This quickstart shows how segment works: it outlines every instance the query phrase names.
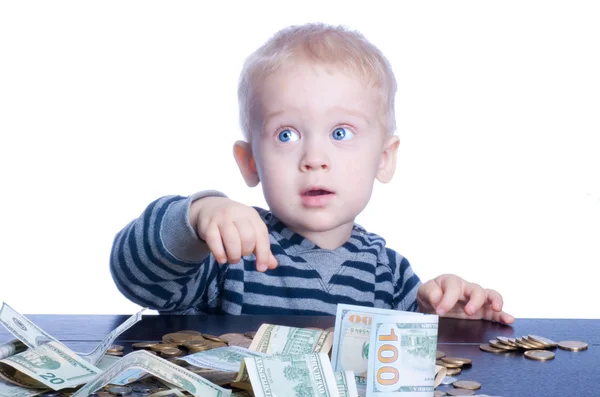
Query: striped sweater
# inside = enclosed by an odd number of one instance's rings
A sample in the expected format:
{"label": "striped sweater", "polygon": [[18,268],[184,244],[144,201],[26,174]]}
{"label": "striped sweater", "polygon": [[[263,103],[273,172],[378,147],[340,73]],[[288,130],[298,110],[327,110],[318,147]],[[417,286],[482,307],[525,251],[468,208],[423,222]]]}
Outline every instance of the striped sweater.
{"label": "striped sweater", "polygon": [[198,238],[189,221],[190,202],[211,193],[201,192],[190,197],[166,196],[151,203],[139,217],[124,227],[115,237],[110,258],[110,270],[117,287],[124,296],[135,303],[166,314],[269,314],[292,315],[335,315],[337,304],[341,303],[400,310],[417,311],[416,292],[421,283],[404,257],[385,246],[385,240],[355,224],[348,241],[335,250],[323,249],[289,229],[268,211],[254,206],[268,227],[272,252],[278,261],[278,267],[263,273],[256,271],[255,255],[244,256],[239,263],[218,264],[206,245]]}

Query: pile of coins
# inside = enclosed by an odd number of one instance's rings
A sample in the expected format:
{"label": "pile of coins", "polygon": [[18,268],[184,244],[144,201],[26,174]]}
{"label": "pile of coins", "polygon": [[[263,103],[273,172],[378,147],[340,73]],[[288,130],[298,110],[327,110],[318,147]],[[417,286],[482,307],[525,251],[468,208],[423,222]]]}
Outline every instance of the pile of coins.
{"label": "pile of coins", "polygon": [[[256,332],[236,333],[228,333],[218,336],[202,333],[192,330],[186,330],[167,334],[162,337],[162,341],[156,342],[157,341],[140,342],[132,344],[132,350],[145,350],[151,353],[179,364],[183,366],[185,362],[179,363],[183,360],[175,360],[179,357],[216,348],[228,346],[238,346],[248,348],[252,342]],[[123,347],[119,346],[113,346],[109,351],[114,347],[118,349]],[[124,349],[120,349],[121,355]]]}
{"label": "pile of coins", "polygon": [[486,352],[495,353],[505,353],[519,350],[520,349],[524,350],[524,356],[532,360],[543,361],[554,359],[555,353],[548,350],[558,347],[561,349],[571,351],[581,351],[587,349],[588,344],[580,341],[566,341],[556,342],[550,339],[541,336],[533,335],[513,338],[498,336],[495,340],[490,340],[488,344],[481,344],[480,349]]}
{"label": "pile of coins", "polygon": [[[446,376],[451,377],[460,374],[463,366],[468,366],[472,365],[472,360],[468,358],[454,357],[447,357],[445,353],[441,351],[436,351],[436,364],[446,367],[447,371]],[[449,396],[475,395],[474,390],[481,389],[481,385],[479,382],[467,380],[456,380],[451,384],[455,387],[446,391],[438,390],[434,391],[434,397]]]}

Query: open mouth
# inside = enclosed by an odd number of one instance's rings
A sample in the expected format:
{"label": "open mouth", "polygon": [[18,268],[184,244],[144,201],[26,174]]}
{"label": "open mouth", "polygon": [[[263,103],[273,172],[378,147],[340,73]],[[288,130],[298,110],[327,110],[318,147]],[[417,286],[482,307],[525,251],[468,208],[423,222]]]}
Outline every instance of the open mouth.
{"label": "open mouth", "polygon": [[315,196],[319,196],[333,194],[333,192],[327,190],[321,189],[311,189],[302,193],[302,196],[308,196],[306,197]]}

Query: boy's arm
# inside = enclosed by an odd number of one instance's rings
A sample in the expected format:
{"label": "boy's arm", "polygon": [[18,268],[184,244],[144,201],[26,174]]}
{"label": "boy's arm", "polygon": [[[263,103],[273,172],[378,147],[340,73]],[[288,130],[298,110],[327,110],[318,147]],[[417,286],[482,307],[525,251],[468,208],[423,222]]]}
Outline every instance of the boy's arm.
{"label": "boy's arm", "polygon": [[398,253],[388,248],[388,257],[390,257],[390,264],[395,264],[395,275],[396,279],[394,293],[394,302],[393,306],[395,310],[410,311],[418,311],[417,298],[417,292],[422,283],[419,278],[414,272],[407,259]]}
{"label": "boy's arm", "polygon": [[126,297],[139,305],[163,312],[184,312],[193,308],[203,302],[206,303],[216,292],[216,281],[219,268],[217,262],[208,260],[210,252],[205,242],[199,239],[189,220],[190,205],[195,200],[213,196],[226,196],[218,191],[203,191],[186,198],[181,196],[168,196],[160,198],[149,205],[139,218],[135,219],[116,235],[112,248],[110,262],[110,271],[118,289]]}

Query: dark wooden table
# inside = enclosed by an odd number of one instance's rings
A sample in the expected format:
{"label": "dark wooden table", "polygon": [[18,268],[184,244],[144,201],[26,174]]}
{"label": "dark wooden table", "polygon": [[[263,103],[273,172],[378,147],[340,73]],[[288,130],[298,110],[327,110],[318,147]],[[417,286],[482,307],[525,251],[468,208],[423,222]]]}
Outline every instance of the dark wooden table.
{"label": "dark wooden table", "polygon": [[[568,319],[518,319],[512,327],[490,322],[446,319],[442,318],[440,322],[438,348],[448,355],[471,358],[474,362],[470,368],[466,367],[456,378],[464,380],[476,380],[483,385],[480,394],[509,397],[566,396],[581,397],[600,396],[600,320]],[[292,326],[312,326],[326,328],[334,325],[335,317],[243,316],[167,316],[145,315],[143,319],[120,337],[116,343],[126,346],[126,352],[130,351],[132,342],[160,340],[163,334],[189,329],[217,335],[229,332],[243,332],[257,330],[262,323],[268,323]],[[28,315],[27,317],[47,332],[76,351],[83,352],[91,351],[109,332],[129,317],[121,315]],[[478,346],[500,335],[517,337],[529,334],[544,336],[556,341],[567,340],[581,340],[589,343],[589,349],[581,352],[572,352],[555,349],[556,356],[554,360],[542,362],[526,359],[521,352],[501,354],[484,353]],[[11,334],[0,326],[0,343],[12,339]],[[444,390],[447,386],[438,388]]]}

